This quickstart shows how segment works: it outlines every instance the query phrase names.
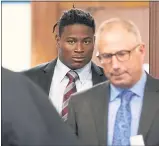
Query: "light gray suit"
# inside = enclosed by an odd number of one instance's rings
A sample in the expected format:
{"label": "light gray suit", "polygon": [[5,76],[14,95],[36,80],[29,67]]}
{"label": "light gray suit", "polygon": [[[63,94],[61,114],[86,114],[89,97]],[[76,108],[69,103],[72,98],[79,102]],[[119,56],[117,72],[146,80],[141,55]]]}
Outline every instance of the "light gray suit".
{"label": "light gray suit", "polygon": [[[108,106],[110,98],[109,92],[110,90],[110,85],[109,81],[108,81],[101,83],[87,90],[73,95],[69,103],[69,108],[68,123],[73,129],[77,136],[83,141],[85,145],[99,146],[108,144],[107,143],[108,115]],[[145,90],[142,110],[141,115],[138,132],[138,135],[141,134],[143,135],[145,144],[148,145],[155,145],[159,146],[159,80],[155,79],[148,75],[147,76],[147,81],[145,86]]]}

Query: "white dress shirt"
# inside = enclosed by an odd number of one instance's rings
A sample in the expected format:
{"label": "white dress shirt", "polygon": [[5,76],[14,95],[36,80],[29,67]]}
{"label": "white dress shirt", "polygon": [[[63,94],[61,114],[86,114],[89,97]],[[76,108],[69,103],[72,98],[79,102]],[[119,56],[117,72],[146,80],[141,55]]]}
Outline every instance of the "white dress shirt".
{"label": "white dress shirt", "polygon": [[[57,62],[55,67],[54,72],[51,83],[49,96],[58,113],[60,114],[62,110],[62,106],[63,100],[64,91],[69,81],[69,79],[65,76],[68,71],[70,71],[70,69],[65,65],[58,59],[57,58]],[[76,83],[77,92],[90,88],[93,84],[92,79],[91,62],[90,62],[82,68],[80,69],[75,70],[78,74],[79,78],[76,82],[75,85]]]}

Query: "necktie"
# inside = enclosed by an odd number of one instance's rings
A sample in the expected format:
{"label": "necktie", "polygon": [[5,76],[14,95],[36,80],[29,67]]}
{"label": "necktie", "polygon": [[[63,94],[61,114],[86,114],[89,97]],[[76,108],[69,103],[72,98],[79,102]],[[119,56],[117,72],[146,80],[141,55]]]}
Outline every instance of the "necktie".
{"label": "necktie", "polygon": [[70,99],[71,94],[75,93],[77,90],[76,91],[76,87],[75,83],[78,78],[78,75],[75,71],[71,70],[65,75],[69,78],[69,83],[68,83],[64,92],[63,102],[62,107],[62,112],[61,114],[64,121],[68,120],[67,119],[68,111],[68,103]]}
{"label": "necktie", "polygon": [[131,113],[130,102],[134,93],[130,91],[126,90],[124,90],[119,96],[121,99],[121,103],[116,115],[116,119],[114,127],[114,132],[112,145],[115,146],[129,146],[130,144],[131,125]]}

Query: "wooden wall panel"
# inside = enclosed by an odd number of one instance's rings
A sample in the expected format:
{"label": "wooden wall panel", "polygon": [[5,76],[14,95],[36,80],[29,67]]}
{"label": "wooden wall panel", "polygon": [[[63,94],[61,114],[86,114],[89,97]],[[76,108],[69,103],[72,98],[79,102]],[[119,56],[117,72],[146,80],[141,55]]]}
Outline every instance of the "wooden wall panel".
{"label": "wooden wall panel", "polygon": [[59,10],[58,4],[60,3],[56,2],[32,2],[32,62],[32,66],[34,66],[41,63],[46,62],[51,60],[57,56],[56,41],[55,43],[54,35],[52,32],[53,25],[55,24],[58,18],[58,8]]}
{"label": "wooden wall panel", "polygon": [[150,59],[150,74],[155,77],[158,78],[159,78],[159,2],[150,2],[150,29],[149,27],[150,31],[150,57],[149,55]]}

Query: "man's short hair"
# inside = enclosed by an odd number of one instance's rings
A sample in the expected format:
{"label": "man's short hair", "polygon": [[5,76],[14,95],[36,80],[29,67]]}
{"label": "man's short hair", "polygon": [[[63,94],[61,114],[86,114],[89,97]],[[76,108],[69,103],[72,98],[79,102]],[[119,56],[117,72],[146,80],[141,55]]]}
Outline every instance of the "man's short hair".
{"label": "man's short hair", "polygon": [[69,10],[64,12],[59,21],[58,20],[59,34],[60,37],[62,33],[65,26],[76,24],[81,24],[91,27],[94,33],[95,33],[95,21],[91,14],[87,12],[80,9],[74,8],[73,8]]}

